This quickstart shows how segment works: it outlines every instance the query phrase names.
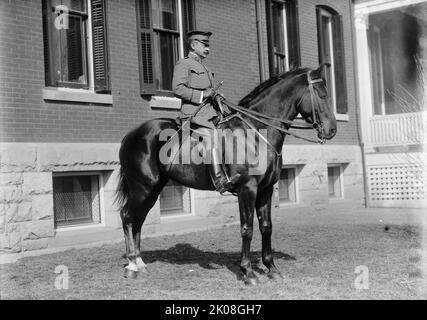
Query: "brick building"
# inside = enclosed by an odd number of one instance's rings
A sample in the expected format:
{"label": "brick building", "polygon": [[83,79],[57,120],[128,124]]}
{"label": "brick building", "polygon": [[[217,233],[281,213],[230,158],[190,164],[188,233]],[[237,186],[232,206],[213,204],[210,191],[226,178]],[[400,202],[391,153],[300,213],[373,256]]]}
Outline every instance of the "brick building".
{"label": "brick building", "polygon": [[[1,136],[0,175],[1,181],[0,252],[19,252],[56,246],[67,235],[73,244],[85,239],[83,233],[112,232],[121,233],[121,224],[117,208],[113,203],[119,165],[118,154],[121,139],[128,131],[146,120],[158,117],[176,117],[181,102],[170,93],[170,79],[174,62],[186,53],[182,34],[191,29],[212,30],[211,53],[206,63],[224,83],[221,91],[234,103],[272,74],[297,66],[317,68],[320,62],[331,63],[326,75],[338,124],[338,135],[325,145],[315,145],[287,137],[283,151],[284,170],[275,195],[277,206],[324,206],[328,204],[361,204],[364,198],[363,169],[358,136],[353,56],[352,1],[332,0],[277,1],[273,0],[120,0],[0,0],[0,7],[0,102]],[[161,232],[167,224],[170,230],[179,230],[182,221],[207,225],[238,219],[236,200],[233,196],[220,196],[213,192],[191,190],[172,183],[165,188],[143,227],[145,234]]]}

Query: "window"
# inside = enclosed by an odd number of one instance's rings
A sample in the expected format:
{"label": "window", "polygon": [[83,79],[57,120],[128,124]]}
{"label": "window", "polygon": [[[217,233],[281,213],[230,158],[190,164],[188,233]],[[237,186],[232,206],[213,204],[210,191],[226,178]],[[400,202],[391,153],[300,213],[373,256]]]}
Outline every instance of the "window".
{"label": "window", "polygon": [[137,10],[138,36],[140,75],[141,95],[152,95],[160,91],[167,93],[172,91],[172,83],[173,69],[176,61],[189,52],[184,43],[186,33],[195,29],[194,4],[194,0],[136,0]]}
{"label": "window", "polygon": [[109,82],[106,27],[105,0],[43,0],[43,27],[45,70],[45,80],[46,86],[55,87],[80,88],[87,89],[99,93],[106,93],[110,91]]}
{"label": "window", "polygon": [[370,25],[368,32],[369,49],[370,57],[370,63],[372,79],[372,92],[374,108],[374,115],[381,115],[385,114],[385,100],[384,93],[383,70],[382,52],[381,39],[381,30],[377,27],[373,25]]}
{"label": "window", "polygon": [[344,42],[343,37],[342,16],[330,8],[321,6],[316,7],[317,13],[319,62],[328,64],[326,65],[324,77],[326,81],[334,113],[338,115],[347,115],[348,111],[345,69]]}
{"label": "window", "polygon": [[270,76],[276,75],[296,67],[300,66],[299,39],[298,25],[297,6],[296,1],[286,0],[267,0],[266,4],[267,8],[267,15],[268,41],[269,56]]}
{"label": "window", "polygon": [[161,216],[165,216],[172,215],[189,213],[191,212],[191,208],[190,189],[170,180],[166,186],[165,186],[160,195],[160,208]]}
{"label": "window", "polygon": [[282,202],[297,202],[296,193],[296,186],[295,173],[296,169],[294,168],[283,168],[280,175],[279,186],[279,201]]}
{"label": "window", "polygon": [[101,175],[97,174],[81,174],[77,175],[71,174],[58,174],[53,177],[54,220],[56,227],[60,227],[85,224],[97,224],[101,223],[101,208],[100,195]]}
{"label": "window", "polygon": [[328,182],[329,198],[343,198],[341,172],[341,165],[328,165]]}

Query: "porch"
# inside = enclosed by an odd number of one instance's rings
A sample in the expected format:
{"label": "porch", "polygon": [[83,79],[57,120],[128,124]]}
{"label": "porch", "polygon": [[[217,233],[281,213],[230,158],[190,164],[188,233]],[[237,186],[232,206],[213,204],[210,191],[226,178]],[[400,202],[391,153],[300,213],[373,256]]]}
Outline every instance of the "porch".
{"label": "porch", "polygon": [[423,0],[377,0],[375,1],[355,1],[355,36],[357,52],[357,70],[359,103],[361,112],[360,123],[365,156],[366,177],[369,191],[367,195],[369,205],[375,207],[425,207],[427,198],[427,177],[425,167],[427,157],[424,149],[427,120],[427,1]]}
{"label": "porch", "polygon": [[385,115],[376,115],[371,117],[369,122],[370,130],[369,144],[374,148],[404,146],[419,146],[424,145],[427,119],[427,114],[426,110],[421,112],[403,113],[399,114]]}

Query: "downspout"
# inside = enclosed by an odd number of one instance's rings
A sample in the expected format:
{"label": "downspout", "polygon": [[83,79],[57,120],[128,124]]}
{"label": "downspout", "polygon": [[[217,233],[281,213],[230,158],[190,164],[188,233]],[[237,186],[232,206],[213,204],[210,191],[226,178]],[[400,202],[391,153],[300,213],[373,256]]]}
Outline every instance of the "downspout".
{"label": "downspout", "polygon": [[261,14],[261,1],[263,0],[255,0],[255,9],[256,21],[257,37],[259,65],[259,72],[260,82],[264,81],[265,70],[264,65],[264,57],[263,46],[262,35]]}
{"label": "downspout", "polygon": [[[356,113],[357,131],[358,139],[362,157],[362,164],[363,178],[365,198],[364,204],[366,208],[370,207],[369,195],[368,178],[366,163],[366,158],[364,146],[363,136],[361,133],[361,119],[360,114],[361,108],[359,98],[359,89],[358,82],[359,81],[355,81],[355,86],[356,92],[355,96],[356,102],[355,115]],[[356,80],[358,75],[357,73],[358,68],[357,53],[357,46],[356,42],[354,29],[355,27],[354,0],[350,4],[351,29],[352,45],[353,67],[354,79]]]}

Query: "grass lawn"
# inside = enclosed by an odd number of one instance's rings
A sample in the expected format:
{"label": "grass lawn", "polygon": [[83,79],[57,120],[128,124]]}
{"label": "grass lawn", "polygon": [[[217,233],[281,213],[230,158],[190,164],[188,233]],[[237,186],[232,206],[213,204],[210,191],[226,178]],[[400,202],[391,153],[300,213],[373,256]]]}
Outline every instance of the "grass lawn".
{"label": "grass lawn", "polygon": [[[24,258],[13,264],[0,265],[1,299],[423,299],[421,261],[421,227],[414,224],[403,223],[387,224],[387,229],[381,221],[374,219],[356,219],[350,215],[346,218],[337,219],[331,218],[323,219],[321,213],[316,219],[306,218],[313,223],[292,223],[291,217],[276,217],[273,221],[273,243],[276,264],[285,278],[283,282],[272,282],[265,276],[265,269],[260,261],[261,238],[256,225],[252,244],[253,252],[252,257],[254,268],[261,281],[260,285],[248,288],[240,280],[239,265],[241,241],[239,227],[235,225],[208,231],[143,239],[143,259],[148,268],[148,273],[142,274],[135,280],[123,279],[123,267],[126,261],[123,257],[124,243],[106,245],[94,248],[77,249],[41,256]],[[54,268],[59,265],[67,266],[69,273],[69,288],[65,290],[56,290]],[[355,289],[356,266],[366,266],[368,270],[369,289]]]}

